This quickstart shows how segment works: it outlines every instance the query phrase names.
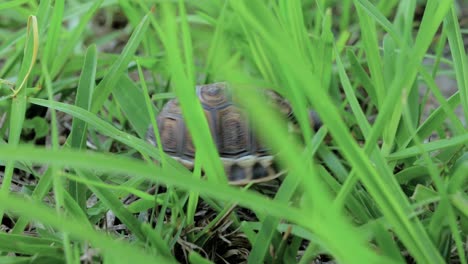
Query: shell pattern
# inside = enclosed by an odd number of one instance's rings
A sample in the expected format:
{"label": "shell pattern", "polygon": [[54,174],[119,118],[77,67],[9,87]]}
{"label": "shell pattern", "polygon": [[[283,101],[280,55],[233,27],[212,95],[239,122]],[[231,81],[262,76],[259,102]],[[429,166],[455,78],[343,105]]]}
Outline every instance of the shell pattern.
{"label": "shell pattern", "polygon": [[[236,185],[267,181],[282,175],[275,165],[274,158],[255,136],[247,119],[240,108],[234,104],[225,83],[213,83],[215,84],[200,85],[196,87],[197,95],[202,105],[213,137],[230,183]],[[157,118],[158,129],[160,134],[164,152],[165,152],[190,169],[193,169],[194,163],[195,148],[183,118],[177,99],[172,99],[166,103]],[[288,102],[273,91],[267,90],[266,95],[272,103],[280,107],[281,112],[289,116],[292,111]],[[151,125],[147,134],[147,140],[156,146],[156,140]]]}

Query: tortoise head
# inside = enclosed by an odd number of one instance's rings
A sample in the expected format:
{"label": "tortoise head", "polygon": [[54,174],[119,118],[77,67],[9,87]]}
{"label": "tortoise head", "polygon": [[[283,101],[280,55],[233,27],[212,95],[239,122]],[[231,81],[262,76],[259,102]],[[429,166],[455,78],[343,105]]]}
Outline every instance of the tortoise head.
{"label": "tortoise head", "polygon": [[289,119],[291,120],[294,118],[293,115],[293,111],[290,103],[283,97],[273,90],[269,89],[265,89],[264,92],[267,98],[267,102],[273,105],[273,107],[279,110],[279,112]]}
{"label": "tortoise head", "polygon": [[313,131],[318,131],[323,124],[321,120],[316,111],[310,109],[308,110],[309,118],[309,122]]}
{"label": "tortoise head", "polygon": [[[294,127],[293,130],[298,131],[297,120],[293,112],[291,104],[283,97],[276,92],[270,89],[265,89],[265,93],[268,99],[268,102],[272,103],[279,111],[281,113],[291,122]],[[310,126],[313,131],[317,131],[322,125],[322,123],[316,111],[309,109],[308,112],[309,122]]]}

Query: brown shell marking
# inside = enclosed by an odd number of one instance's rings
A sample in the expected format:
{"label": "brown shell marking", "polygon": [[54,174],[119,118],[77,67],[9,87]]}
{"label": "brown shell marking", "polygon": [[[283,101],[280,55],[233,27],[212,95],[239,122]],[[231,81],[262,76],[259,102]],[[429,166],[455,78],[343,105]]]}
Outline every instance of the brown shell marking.
{"label": "brown shell marking", "polygon": [[250,138],[249,129],[247,123],[240,113],[239,109],[231,105],[221,109],[217,112],[218,130],[219,142],[218,149],[219,147],[219,152],[228,156],[235,156],[243,153],[247,153],[250,151],[249,142]]}

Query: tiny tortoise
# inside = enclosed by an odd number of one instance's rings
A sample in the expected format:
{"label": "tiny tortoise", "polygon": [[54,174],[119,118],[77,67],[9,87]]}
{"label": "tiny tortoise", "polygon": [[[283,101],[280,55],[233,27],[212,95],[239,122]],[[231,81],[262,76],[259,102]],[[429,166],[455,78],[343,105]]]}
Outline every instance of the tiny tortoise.
{"label": "tiny tortoise", "polygon": [[[221,158],[230,184],[237,185],[244,185],[250,183],[264,182],[279,177],[283,173],[275,166],[274,157],[259,141],[253,132],[241,109],[237,106],[230,95],[226,83],[215,83],[196,86],[196,92],[204,111],[219,154]],[[191,137],[185,125],[180,107],[177,99],[172,99],[166,103],[157,118],[158,129],[160,134],[164,152],[188,168],[193,170],[195,150]],[[279,108],[280,112],[290,118],[292,117],[292,109],[289,103],[275,92],[271,90],[264,90],[268,102]],[[146,137],[149,142],[156,146],[156,140],[152,126],[149,126]],[[311,114],[311,121],[317,118]]]}

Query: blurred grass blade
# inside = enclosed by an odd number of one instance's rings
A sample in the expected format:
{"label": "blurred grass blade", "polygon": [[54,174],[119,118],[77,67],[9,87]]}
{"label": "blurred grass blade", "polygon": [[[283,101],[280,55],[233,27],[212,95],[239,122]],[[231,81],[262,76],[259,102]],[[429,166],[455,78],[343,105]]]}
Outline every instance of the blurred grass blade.
{"label": "blurred grass blade", "polygon": [[29,0],[13,0],[11,1],[6,1],[2,3],[0,3],[0,10],[12,8],[14,7],[23,5],[25,3],[29,2]]}
{"label": "blurred grass blade", "polygon": [[[401,37],[397,33],[394,27],[380,11],[373,5],[368,1],[366,0],[354,0],[356,6],[356,3],[359,3],[360,7],[359,9],[365,10],[368,15],[373,17],[375,21],[379,23],[385,30],[385,31],[389,33],[395,42],[396,41],[398,46],[401,46],[403,43],[400,42]],[[363,14],[359,15],[360,16]]]}
{"label": "blurred grass blade", "polygon": [[136,261],[140,263],[151,263],[155,262],[162,263],[176,263],[173,259],[166,258],[161,256],[151,256],[141,250],[131,246],[127,243],[111,237],[104,233],[93,230],[83,225],[76,219],[69,217],[64,217],[63,215],[54,213],[53,210],[40,203],[29,201],[6,194],[2,193],[0,198],[3,202],[0,205],[0,210],[6,211],[45,223],[63,232],[68,233],[74,237],[83,241],[88,241],[101,249],[105,253],[110,253],[119,258],[119,263],[130,263]]}
{"label": "blurred grass blade", "polygon": [[419,155],[424,151],[429,152],[440,150],[451,147],[463,145],[468,143],[468,134],[463,134],[465,135],[456,136],[449,139],[443,139],[436,141],[430,142],[422,145],[422,149],[420,149],[416,146],[410,147],[400,151],[395,152],[389,155],[388,156],[388,160],[392,160],[403,159],[414,156]]}
{"label": "blurred grass blade", "polygon": [[94,1],[93,5],[84,14],[81,18],[78,25],[76,26],[70,34],[70,38],[65,42],[61,48],[60,52],[61,56],[54,57],[54,62],[51,66],[51,75],[53,79],[60,73],[64,66],[67,60],[69,60],[73,50],[76,46],[85,31],[87,26],[89,22],[93,17],[98,9],[100,7],[104,0],[97,0],[99,1]]}
{"label": "blurred grass blade", "polygon": [[[94,91],[96,74],[97,62],[97,50],[95,45],[91,45],[87,50],[81,73],[79,82],[78,84],[77,93],[75,101],[75,106],[80,107],[88,111],[89,111],[91,107],[92,97]],[[72,124],[72,129],[70,133],[70,146],[73,148],[84,148],[86,143],[87,129],[87,123],[80,119],[74,118]]]}
{"label": "blurred grass blade", "polygon": [[[60,214],[65,205],[65,188],[64,179],[59,176],[58,173],[61,167],[57,165],[50,165],[51,172],[53,179],[53,189],[55,201],[55,205],[56,211]],[[52,149],[57,150],[59,149],[59,137],[57,117],[55,109],[50,111],[51,121],[51,145]],[[42,74],[47,92],[49,100],[53,101],[52,81],[46,64],[41,64]],[[74,261],[72,253],[71,246],[70,237],[68,233],[63,233],[63,245],[65,256],[66,261],[70,263]]]}
{"label": "blurred grass blade", "polygon": [[[35,16],[29,16],[28,21],[26,40],[24,49],[24,53],[16,85],[16,88],[13,93],[13,97],[11,102],[9,131],[8,140],[8,144],[15,147],[19,142],[26,111],[26,91],[25,86],[31,76],[29,76],[36,62],[37,55],[38,51],[39,39],[37,24],[37,20]],[[15,161],[10,161],[6,163],[1,187],[0,194],[5,195],[9,192],[12,180]],[[3,212],[0,208],[0,219],[3,219]]]}
{"label": "blurred grass blade", "polygon": [[447,32],[447,36],[449,43],[455,70],[457,83],[465,118],[465,122],[468,122],[468,64],[466,51],[466,47],[463,42],[462,35],[460,32],[460,24],[459,26],[454,4],[450,11],[445,19],[444,25]]}
{"label": "blurred grass blade", "polygon": [[117,140],[137,150],[142,153],[152,157],[158,160],[160,159],[159,153],[154,151],[154,147],[147,144],[147,142],[141,139],[122,131],[116,128],[107,122],[99,118],[94,114],[74,105],[70,105],[58,102],[51,102],[46,100],[33,98],[29,98],[29,102],[39,105],[46,106],[50,108],[58,110],[71,115],[76,118],[80,119],[86,122],[90,126],[104,134]]}
{"label": "blurred grass blade", "polygon": [[212,264],[214,263],[204,258],[199,254],[195,251],[191,251],[189,255],[189,260],[190,264]]}
{"label": "blurred grass blade", "polygon": [[132,175],[136,177],[140,177],[151,182],[158,182],[179,187],[185,190],[195,190],[208,196],[229,202],[237,202],[241,205],[255,210],[259,210],[269,214],[301,225],[310,226],[310,213],[304,212],[283,202],[278,201],[274,202],[269,199],[255,192],[241,189],[226,185],[221,185],[207,181],[190,177],[190,173],[186,171],[182,173],[176,172],[169,167],[163,169],[131,158],[108,154],[104,154],[87,151],[80,151],[72,149],[62,149],[58,151],[42,148],[23,145],[16,146],[4,145],[0,145],[0,159],[8,161],[12,160],[27,161],[59,165],[65,166],[66,165],[88,170],[89,169]]}
{"label": "blurred grass blade", "polygon": [[363,42],[363,47],[366,52],[366,58],[371,75],[370,77],[373,82],[373,92],[376,96],[377,105],[378,109],[383,103],[383,99],[385,95],[386,90],[382,68],[383,64],[380,58],[380,54],[375,23],[362,9],[361,5],[356,5],[357,15],[358,13],[361,31]]}
{"label": "blurred grass blade", "polygon": [[[407,215],[411,210],[408,200],[395,180],[386,161],[382,155],[376,155],[375,164],[371,163],[367,156],[357,144],[340,117],[340,113],[323,89],[315,89],[313,95],[308,98],[329,130],[344,156],[357,171],[358,175],[377,204],[400,238],[416,259],[422,262],[431,261],[441,263],[442,259],[430,241],[419,219],[408,219]],[[293,89],[299,87],[321,87],[319,83],[319,76],[310,73],[303,58],[292,52],[284,53],[285,50],[291,50],[285,41],[278,41],[286,38],[279,33],[276,38],[272,37],[273,33],[268,31],[266,24],[270,27],[267,8],[260,5],[258,1],[251,1],[248,7],[242,6],[242,2],[236,2],[236,9],[245,21],[251,21],[248,25],[252,30],[256,30],[265,40],[265,46],[270,47],[275,51],[271,57],[280,59],[275,65],[285,66],[277,73],[288,75],[288,86]],[[396,105],[402,86],[393,86],[389,93],[388,100],[384,100],[382,113],[378,116],[378,122],[371,131],[369,138],[366,142],[365,151],[370,152],[382,131],[383,124],[383,116],[394,113],[392,106]],[[254,123],[262,124],[264,129],[269,126],[268,131],[279,131],[279,127],[272,127],[273,122],[264,123],[265,116],[271,116],[261,111],[261,107],[250,110],[257,116]],[[406,74],[403,83],[408,87],[413,81],[416,76],[417,70],[410,63],[404,73]],[[418,55],[423,55],[429,45],[428,38],[422,37],[417,42],[418,46],[426,49],[418,50]],[[245,107],[260,105],[259,101],[252,101],[251,94],[245,93],[240,98],[246,99]],[[284,135],[280,136],[276,133],[271,133],[270,143],[274,146],[280,142]],[[436,10],[438,18],[425,23],[441,23],[444,8]],[[427,24],[423,27],[427,34],[434,34],[435,30]],[[305,166],[294,163],[298,162],[291,160],[288,167],[294,169]],[[230,79],[238,82],[246,80],[238,75]],[[291,143],[290,141],[288,147],[291,151],[290,156],[296,156],[298,151],[292,151]],[[304,188],[316,191],[316,187],[305,184]],[[293,71],[287,68],[291,65],[298,65]],[[257,19],[263,19],[269,22],[257,23]],[[417,57],[419,63],[423,56]],[[277,138],[273,139],[276,134]]]}
{"label": "blurred grass blade", "polygon": [[65,1],[63,0],[56,0],[53,7],[52,12],[52,16],[49,22],[49,25],[47,33],[47,41],[45,42],[44,53],[42,56],[42,60],[46,65],[46,67],[51,67],[55,64],[56,54],[58,54],[58,46],[60,42],[62,22],[63,18],[64,9]]}
{"label": "blurred grass blade", "polygon": [[[252,243],[252,249],[249,255],[248,260],[249,263],[265,263],[265,256],[270,248],[270,246],[277,227],[281,219],[271,216],[266,215],[262,222],[261,227],[256,235],[254,243]],[[279,189],[275,196],[275,200],[283,202],[287,202],[292,198],[295,193],[300,182],[295,178],[291,177],[287,177]]]}
{"label": "blurred grass blade", "polygon": [[[97,50],[95,45],[91,45],[87,50],[80,77],[75,101],[75,105],[89,111],[91,107],[92,98],[95,85],[97,62]],[[69,140],[71,148],[81,149],[86,147],[87,133],[87,123],[77,118],[73,118],[72,124],[72,128],[70,132]],[[85,210],[87,197],[86,193],[87,187],[84,185],[74,181],[69,181],[69,190],[70,194],[84,211]]]}
{"label": "blurred grass blade", "polygon": [[[48,168],[43,174],[40,180],[37,184],[33,192],[30,196],[32,200],[39,201],[41,201],[49,192],[52,185],[53,173],[53,172],[52,168]],[[14,227],[11,232],[11,233],[16,234],[22,233],[28,224],[30,219],[24,218],[26,217],[21,216],[16,222]]]}
{"label": "blurred grass blade", "polygon": [[0,233],[0,251],[5,252],[13,252],[21,254],[36,254],[56,257],[62,255],[62,251],[61,242],[59,239],[50,239],[34,237],[30,236],[18,235],[4,233]]}

